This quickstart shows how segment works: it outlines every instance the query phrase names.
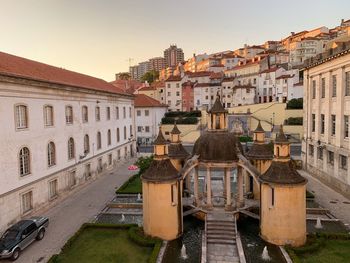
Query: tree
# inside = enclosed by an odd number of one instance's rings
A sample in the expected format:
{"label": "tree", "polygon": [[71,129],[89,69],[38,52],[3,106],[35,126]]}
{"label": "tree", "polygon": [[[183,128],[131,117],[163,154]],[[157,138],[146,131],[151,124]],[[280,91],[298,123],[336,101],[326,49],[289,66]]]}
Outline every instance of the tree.
{"label": "tree", "polygon": [[158,79],[159,75],[159,72],[157,71],[151,70],[153,71],[146,72],[141,78],[141,79],[144,83],[146,81],[150,84],[154,82],[154,81]]}

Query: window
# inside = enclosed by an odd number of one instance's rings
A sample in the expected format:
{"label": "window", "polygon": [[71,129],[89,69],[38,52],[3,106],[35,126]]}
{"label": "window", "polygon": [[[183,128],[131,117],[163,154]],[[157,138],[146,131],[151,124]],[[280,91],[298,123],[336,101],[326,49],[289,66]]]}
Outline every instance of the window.
{"label": "window", "polygon": [[179,88],[180,86],[180,84],[178,83],[176,83],[176,88]]}
{"label": "window", "polygon": [[22,147],[24,148],[20,149],[19,156],[19,160],[20,176],[24,176],[30,174],[30,153],[28,148],[26,147]]}
{"label": "window", "polygon": [[132,126],[131,124],[129,128],[130,136],[131,137],[133,137]]}
{"label": "window", "polygon": [[138,132],[142,132],[142,126],[138,126],[137,129]]}
{"label": "window", "polygon": [[75,158],[75,149],[74,140],[73,138],[69,138],[68,143],[68,159],[70,160]]}
{"label": "window", "polygon": [[176,93],[176,96],[180,96],[180,92],[178,90]]}
{"label": "window", "polygon": [[316,97],[316,80],[313,80],[312,83],[312,99],[315,99]]}
{"label": "window", "polygon": [[118,121],[119,117],[119,107],[116,107],[116,118]]}
{"label": "window", "polygon": [[325,93],[326,87],[325,89],[326,83],[325,78],[322,78],[321,81],[321,98],[325,98]]}
{"label": "window", "polygon": [[325,115],[323,114],[321,114],[321,122],[320,120],[321,124],[321,128],[320,133],[323,134],[325,133]]}
{"label": "window", "polygon": [[128,139],[127,138],[127,133],[126,126],[124,126],[124,140]]}
{"label": "window", "polygon": [[82,119],[83,123],[89,122],[88,121],[88,107],[86,106],[82,106]]}
{"label": "window", "polygon": [[53,126],[53,107],[48,105],[46,106],[44,106],[44,125],[47,126]]}
{"label": "window", "polygon": [[141,116],[141,110],[137,110],[137,116]]}
{"label": "window", "polygon": [[120,131],[118,127],[117,130],[117,142],[120,142]]}
{"label": "window", "polygon": [[110,107],[107,107],[106,110],[106,119],[109,120],[110,120]]}
{"label": "window", "polygon": [[331,129],[332,127],[331,131],[331,135],[334,136],[336,131],[336,116],[335,115],[331,115],[332,126]]}
{"label": "window", "polygon": [[127,108],[123,107],[123,117],[125,120],[126,116],[126,109]]}
{"label": "window", "polygon": [[132,118],[132,109],[133,108],[129,107],[129,118]]}
{"label": "window", "polygon": [[336,75],[333,75],[332,78],[332,97],[336,97],[337,89],[337,80]]}
{"label": "window", "polygon": [[312,114],[312,132],[315,132],[315,114]]}
{"label": "window", "polygon": [[149,116],[149,110],[145,110],[145,116]]}
{"label": "window", "polygon": [[102,145],[101,138],[101,133],[99,132],[97,132],[97,149],[101,149],[101,143]]}
{"label": "window", "polygon": [[70,188],[76,185],[76,171],[72,171],[69,173],[68,182],[68,187],[70,187]]}
{"label": "window", "polygon": [[314,146],[313,145],[309,145],[309,155],[312,156],[314,155]]}
{"label": "window", "polygon": [[346,72],[345,81],[345,96],[350,96],[350,71],[348,72]]}
{"label": "window", "polygon": [[21,199],[22,207],[22,212],[23,214],[28,212],[33,209],[33,195],[32,191],[30,191],[22,195]]}
{"label": "window", "polygon": [[347,156],[341,155],[339,155],[340,160],[339,161],[341,170],[342,169],[347,170]]}
{"label": "window", "polygon": [[18,129],[23,129],[28,128],[28,121],[27,106],[23,105],[17,105],[15,109],[15,113],[16,127]]}
{"label": "window", "polygon": [[273,187],[271,187],[271,206],[272,208],[275,204],[275,191]]}
{"label": "window", "polygon": [[112,165],[112,154],[109,154],[108,157],[108,164],[109,166]]}
{"label": "window", "polygon": [[111,130],[108,130],[107,133],[107,144],[110,145],[111,145]]}
{"label": "window", "polygon": [[48,159],[48,166],[50,167],[56,164],[55,148],[55,144],[52,142],[51,141],[48,145],[47,151]]}
{"label": "window", "polygon": [[95,109],[95,119],[96,121],[100,121],[100,107],[97,106]]}
{"label": "window", "polygon": [[345,138],[349,138],[349,116],[345,115],[344,116],[344,136]]}
{"label": "window", "polygon": [[72,106],[66,106],[65,111],[66,120],[66,124],[73,124],[73,110]]}
{"label": "window", "polygon": [[57,179],[50,181],[49,184],[49,199],[52,199],[56,197],[57,196],[57,192],[58,184]]}
{"label": "window", "polygon": [[145,126],[145,130],[146,132],[150,132],[150,127],[149,126]]}
{"label": "window", "polygon": [[90,152],[89,137],[87,134],[84,136],[84,154],[86,154]]}
{"label": "window", "polygon": [[334,152],[330,151],[328,151],[328,163],[332,165],[334,165]]}
{"label": "window", "polygon": [[323,160],[323,149],[324,148],[320,147],[318,149],[318,159]]}

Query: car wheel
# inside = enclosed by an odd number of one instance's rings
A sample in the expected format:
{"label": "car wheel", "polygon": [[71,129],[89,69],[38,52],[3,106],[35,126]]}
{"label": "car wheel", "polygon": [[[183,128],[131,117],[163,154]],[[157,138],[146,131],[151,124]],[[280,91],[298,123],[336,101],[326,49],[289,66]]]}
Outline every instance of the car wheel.
{"label": "car wheel", "polygon": [[45,235],[45,229],[41,229],[38,234],[36,238],[38,241],[43,239]]}
{"label": "car wheel", "polygon": [[17,248],[13,251],[11,258],[12,261],[14,261],[18,259],[20,255],[20,250],[21,249]]}

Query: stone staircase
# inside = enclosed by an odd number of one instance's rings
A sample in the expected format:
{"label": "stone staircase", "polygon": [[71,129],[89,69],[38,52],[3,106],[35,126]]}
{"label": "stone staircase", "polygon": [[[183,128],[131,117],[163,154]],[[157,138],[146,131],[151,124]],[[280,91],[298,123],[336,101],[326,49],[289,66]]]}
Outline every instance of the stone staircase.
{"label": "stone staircase", "polygon": [[213,211],[207,215],[206,226],[206,232],[207,254],[207,262],[212,263],[212,262],[233,263],[240,262],[237,249],[236,242],[236,224],[232,214],[226,213],[221,213]]}

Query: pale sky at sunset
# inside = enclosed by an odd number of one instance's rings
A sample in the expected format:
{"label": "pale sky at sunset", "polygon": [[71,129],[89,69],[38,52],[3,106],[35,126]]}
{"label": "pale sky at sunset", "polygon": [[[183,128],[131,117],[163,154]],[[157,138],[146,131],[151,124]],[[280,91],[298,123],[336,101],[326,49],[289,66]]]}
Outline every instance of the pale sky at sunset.
{"label": "pale sky at sunset", "polygon": [[271,1],[253,0],[238,1],[232,0],[129,0],[0,0],[0,51],[20,56],[98,77],[110,81],[114,79],[114,73],[121,71],[128,71],[128,58],[133,58],[134,64],[150,58],[163,55],[163,50],[171,44],[175,43],[184,50],[186,59],[194,53],[212,52],[240,48],[244,43],[253,44],[260,44],[268,40],[278,40],[293,32],[310,29],[321,26],[334,27],[340,23],[341,18],[350,19],[350,1],[346,0],[319,1],[315,0]]}

